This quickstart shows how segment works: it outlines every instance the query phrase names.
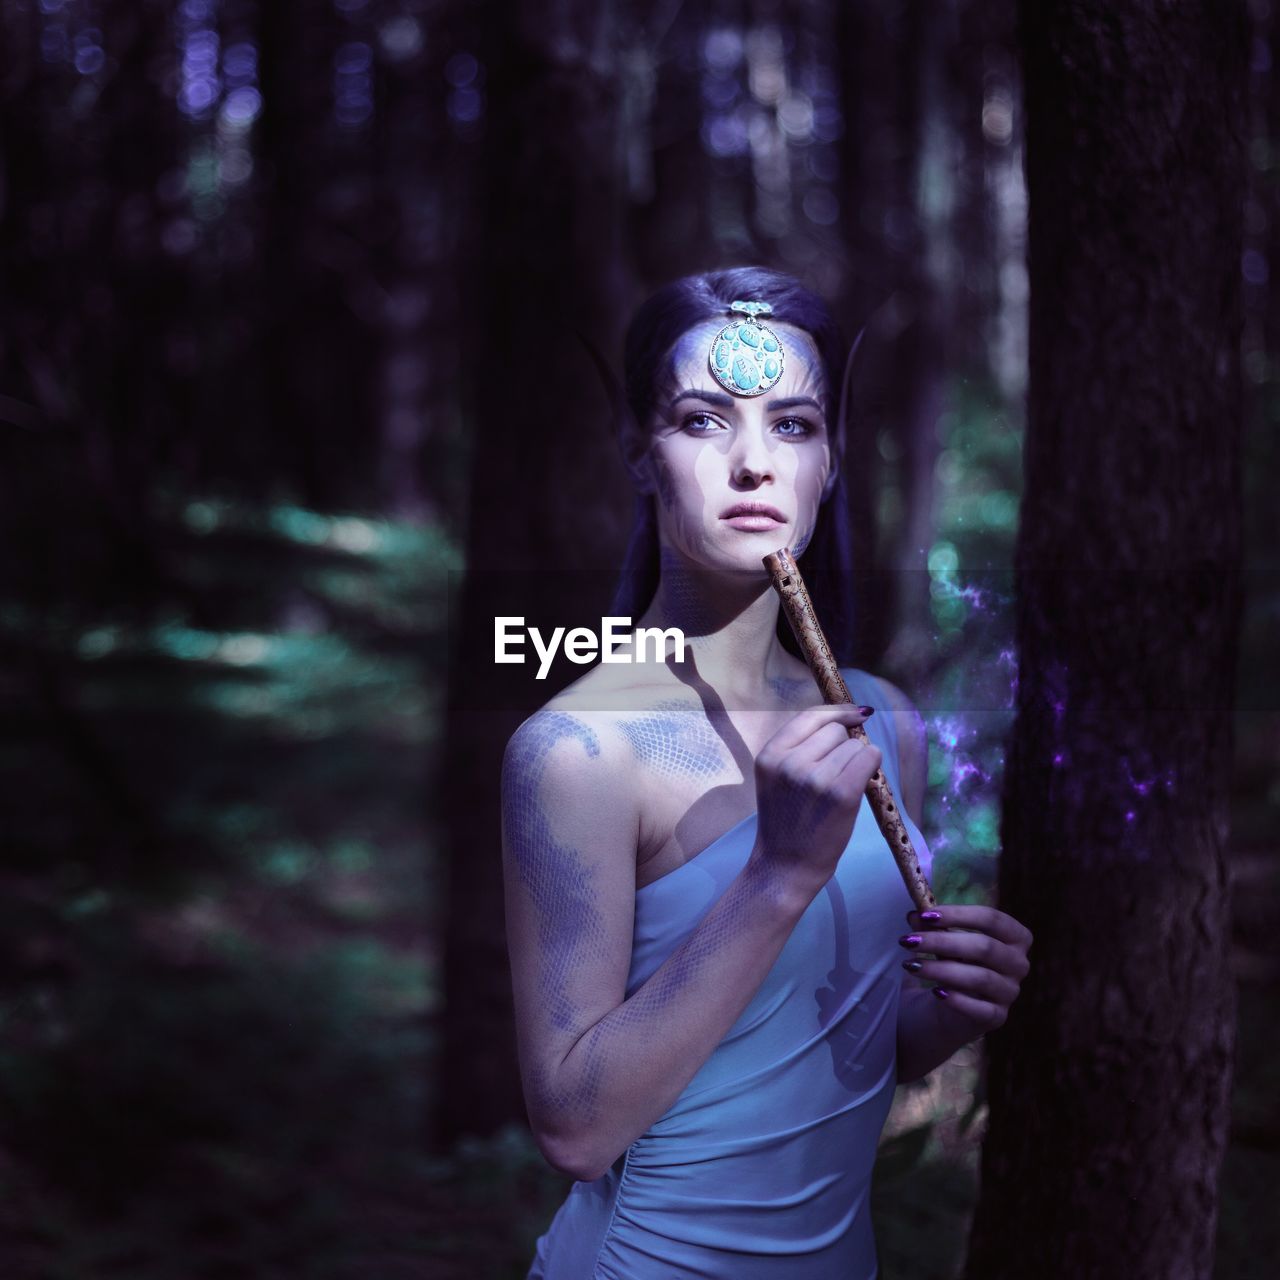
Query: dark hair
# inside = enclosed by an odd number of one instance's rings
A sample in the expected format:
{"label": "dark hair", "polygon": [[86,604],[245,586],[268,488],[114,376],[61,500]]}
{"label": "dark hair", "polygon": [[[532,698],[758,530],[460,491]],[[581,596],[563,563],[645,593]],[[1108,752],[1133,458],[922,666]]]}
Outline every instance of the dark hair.
{"label": "dark hair", "polygon": [[[625,397],[633,420],[643,431],[655,409],[656,388],[669,367],[675,342],[690,328],[705,321],[729,316],[729,304],[736,299],[766,301],[773,307],[771,318],[805,330],[815,344],[826,377],[829,421],[833,431],[844,408],[840,403],[845,352],[842,335],[824,300],[790,275],[760,267],[740,267],[682,277],[660,288],[638,308],[628,328],[624,345]],[[853,633],[852,567],[846,493],[842,467],[838,466],[835,484],[821,506],[812,538],[797,561],[835,658],[842,665],[851,665]],[[659,580],[659,546],[653,495],[638,495],[634,526],[612,605],[613,615],[639,618],[651,602]],[[801,656],[784,613],[779,611],[778,638],[789,652]]]}

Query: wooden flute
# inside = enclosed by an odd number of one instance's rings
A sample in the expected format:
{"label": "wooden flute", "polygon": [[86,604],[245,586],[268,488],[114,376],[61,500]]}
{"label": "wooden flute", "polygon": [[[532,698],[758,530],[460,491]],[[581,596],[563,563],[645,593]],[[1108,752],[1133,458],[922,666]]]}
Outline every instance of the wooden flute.
{"label": "wooden flute", "polygon": [[[762,558],[778,596],[826,704],[851,703],[852,699],[818,621],[804,583],[789,548],[782,548]],[[878,825],[888,844],[912,900],[919,912],[936,907],[936,900],[921,868],[900,811],[883,770],[878,768],[867,784],[866,795]],[[865,742],[869,740],[862,725],[849,728],[849,733]]]}

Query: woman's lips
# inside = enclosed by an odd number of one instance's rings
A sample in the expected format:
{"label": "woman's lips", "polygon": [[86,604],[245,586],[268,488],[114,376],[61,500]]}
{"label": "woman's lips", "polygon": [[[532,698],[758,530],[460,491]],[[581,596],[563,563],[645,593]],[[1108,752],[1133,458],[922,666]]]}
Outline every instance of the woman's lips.
{"label": "woman's lips", "polygon": [[771,516],[759,513],[747,514],[746,513],[726,518],[726,522],[736,529],[743,531],[756,532],[766,532],[780,527],[784,522],[776,519]]}

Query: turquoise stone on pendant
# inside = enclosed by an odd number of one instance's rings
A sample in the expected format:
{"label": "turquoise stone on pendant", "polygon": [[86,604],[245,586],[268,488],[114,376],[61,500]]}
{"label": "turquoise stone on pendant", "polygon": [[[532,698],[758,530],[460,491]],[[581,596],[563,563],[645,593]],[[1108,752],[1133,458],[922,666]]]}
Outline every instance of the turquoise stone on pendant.
{"label": "turquoise stone on pendant", "polygon": [[761,381],[761,371],[753,359],[745,355],[739,355],[733,360],[732,371],[736,390],[743,393],[753,393]]}
{"label": "turquoise stone on pendant", "polygon": [[735,395],[752,396],[762,394],[776,384],[782,374],[784,366],[784,352],[778,336],[755,319],[757,312],[768,314],[771,309],[765,304],[735,302],[732,309],[750,316],[746,321],[737,320],[724,326],[713,338],[709,350],[709,367],[718,384]]}

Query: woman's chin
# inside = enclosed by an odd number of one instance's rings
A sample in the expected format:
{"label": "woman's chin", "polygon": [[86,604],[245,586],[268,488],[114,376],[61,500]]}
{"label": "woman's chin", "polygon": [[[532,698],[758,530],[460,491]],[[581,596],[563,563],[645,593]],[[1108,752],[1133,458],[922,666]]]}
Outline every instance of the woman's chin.
{"label": "woman's chin", "polygon": [[761,561],[765,556],[790,545],[791,530],[787,525],[779,524],[776,528],[762,531],[731,531],[731,537],[720,541],[720,553],[725,559],[754,570],[762,569]]}
{"label": "woman's chin", "polygon": [[708,563],[706,567],[731,575],[754,579],[767,576],[763,563],[763,558],[787,545],[784,530],[782,535],[754,535],[749,539],[743,538],[734,546],[717,548],[716,553],[707,558],[714,563]]}
{"label": "woman's chin", "polygon": [[788,545],[791,532],[789,525],[780,524],[776,529],[762,532],[746,532],[730,529],[726,531],[716,530],[708,534],[699,546],[693,549],[682,548],[676,555],[690,570],[754,579],[767,575],[762,562],[764,557]]}

